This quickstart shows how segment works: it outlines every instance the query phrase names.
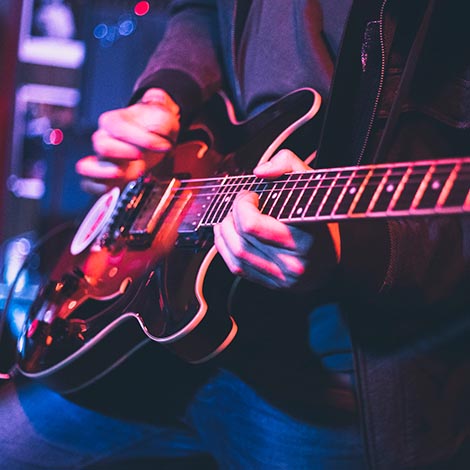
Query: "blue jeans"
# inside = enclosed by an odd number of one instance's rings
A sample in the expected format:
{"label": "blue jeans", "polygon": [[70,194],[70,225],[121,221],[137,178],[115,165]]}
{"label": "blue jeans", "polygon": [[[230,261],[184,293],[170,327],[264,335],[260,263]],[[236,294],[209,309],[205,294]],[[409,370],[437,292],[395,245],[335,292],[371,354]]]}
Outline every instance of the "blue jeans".
{"label": "blue jeans", "polygon": [[[305,421],[288,414],[261,397],[256,391],[231,372],[221,370],[208,378],[195,392],[185,408],[179,423],[152,421],[152,408],[165,405],[156,400],[147,406],[149,418],[146,422],[113,417],[76,404],[36,383],[23,379],[0,386],[0,467],[10,470],[85,468],[106,463],[113,464],[135,458],[179,458],[204,454],[211,455],[222,469],[277,469],[362,470],[364,466],[362,447],[358,426],[355,419],[326,422],[320,418],[316,424],[314,414]],[[129,400],[139,400],[138,390]]]}

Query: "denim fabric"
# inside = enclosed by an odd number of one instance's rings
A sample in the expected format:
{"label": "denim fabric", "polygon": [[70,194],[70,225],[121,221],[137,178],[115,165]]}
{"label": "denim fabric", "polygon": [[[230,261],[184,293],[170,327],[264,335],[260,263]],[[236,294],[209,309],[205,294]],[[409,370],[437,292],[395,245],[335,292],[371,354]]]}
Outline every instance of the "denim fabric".
{"label": "denim fabric", "polygon": [[85,468],[90,465],[107,460],[111,457],[126,459],[136,456],[183,456],[197,451],[197,443],[187,430],[172,429],[116,419],[76,405],[57,394],[35,383],[21,381],[17,384],[10,383],[0,388],[0,468],[12,470]]}
{"label": "denim fabric", "polygon": [[[99,464],[109,463],[111,468],[117,468],[118,463],[134,458],[159,458],[196,456],[206,453],[212,454],[222,469],[293,469],[358,470],[364,468],[361,443],[357,425],[352,418],[349,423],[316,424],[314,419],[304,422],[293,418],[266,402],[251,388],[229,372],[221,371],[200,387],[187,408],[184,424],[172,426],[146,423],[114,418],[77,405],[38,384],[23,380],[0,387],[0,467],[13,470],[95,468]],[[155,404],[149,403],[149,413]]]}

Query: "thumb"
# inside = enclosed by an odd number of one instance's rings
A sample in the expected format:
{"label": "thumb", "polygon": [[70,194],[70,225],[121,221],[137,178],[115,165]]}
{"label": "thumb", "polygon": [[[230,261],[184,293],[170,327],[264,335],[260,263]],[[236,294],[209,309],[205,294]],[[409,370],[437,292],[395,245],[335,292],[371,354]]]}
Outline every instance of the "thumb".
{"label": "thumb", "polygon": [[254,169],[254,174],[259,177],[266,178],[271,178],[280,176],[287,173],[309,171],[312,169],[293,152],[287,149],[282,149],[267,162],[262,163]]}

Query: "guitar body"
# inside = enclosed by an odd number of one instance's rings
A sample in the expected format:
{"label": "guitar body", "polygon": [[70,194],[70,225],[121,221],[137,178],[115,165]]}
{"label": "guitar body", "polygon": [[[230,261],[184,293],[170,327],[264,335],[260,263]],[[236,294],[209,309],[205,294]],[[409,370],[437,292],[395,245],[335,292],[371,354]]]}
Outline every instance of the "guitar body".
{"label": "guitar body", "polygon": [[[231,311],[230,304],[237,282],[217,254],[212,241],[212,231],[195,225],[194,220],[208,207],[207,186],[193,184],[202,178],[249,174],[258,161],[268,159],[282,146],[287,145],[307,157],[312,152],[320,98],[312,89],[301,89],[290,94],[250,120],[238,123],[229,102],[220,94],[208,105],[203,115],[182,138],[170,156],[150,174],[145,175],[122,190],[115,188],[98,199],[83,221],[67,249],[59,255],[49,279],[42,287],[29,312],[18,342],[18,360],[20,372],[62,393],[70,393],[86,387],[126,360],[132,353],[150,341],[162,344],[187,362],[198,363],[207,361],[227,348],[237,334],[236,313]],[[188,186],[180,177],[191,178]],[[312,145],[305,145],[306,135]]]}

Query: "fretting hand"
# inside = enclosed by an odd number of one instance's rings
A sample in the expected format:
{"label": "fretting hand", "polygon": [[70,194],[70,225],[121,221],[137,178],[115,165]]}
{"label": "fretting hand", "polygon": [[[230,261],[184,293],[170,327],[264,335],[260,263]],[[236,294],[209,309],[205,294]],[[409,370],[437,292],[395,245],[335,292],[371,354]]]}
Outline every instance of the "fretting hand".
{"label": "fretting hand", "polygon": [[[262,214],[258,208],[258,196],[254,193],[245,191],[236,196],[231,213],[219,224],[214,227],[215,245],[218,251],[224,259],[231,272],[252,281],[273,289],[315,289],[323,287],[330,278],[339,261],[340,254],[339,233],[336,225],[301,228],[287,225],[267,215]],[[268,162],[260,165],[254,170],[255,176],[271,179],[286,173],[312,170],[304,162],[288,150],[282,150]],[[323,229],[322,236],[318,236]]]}

